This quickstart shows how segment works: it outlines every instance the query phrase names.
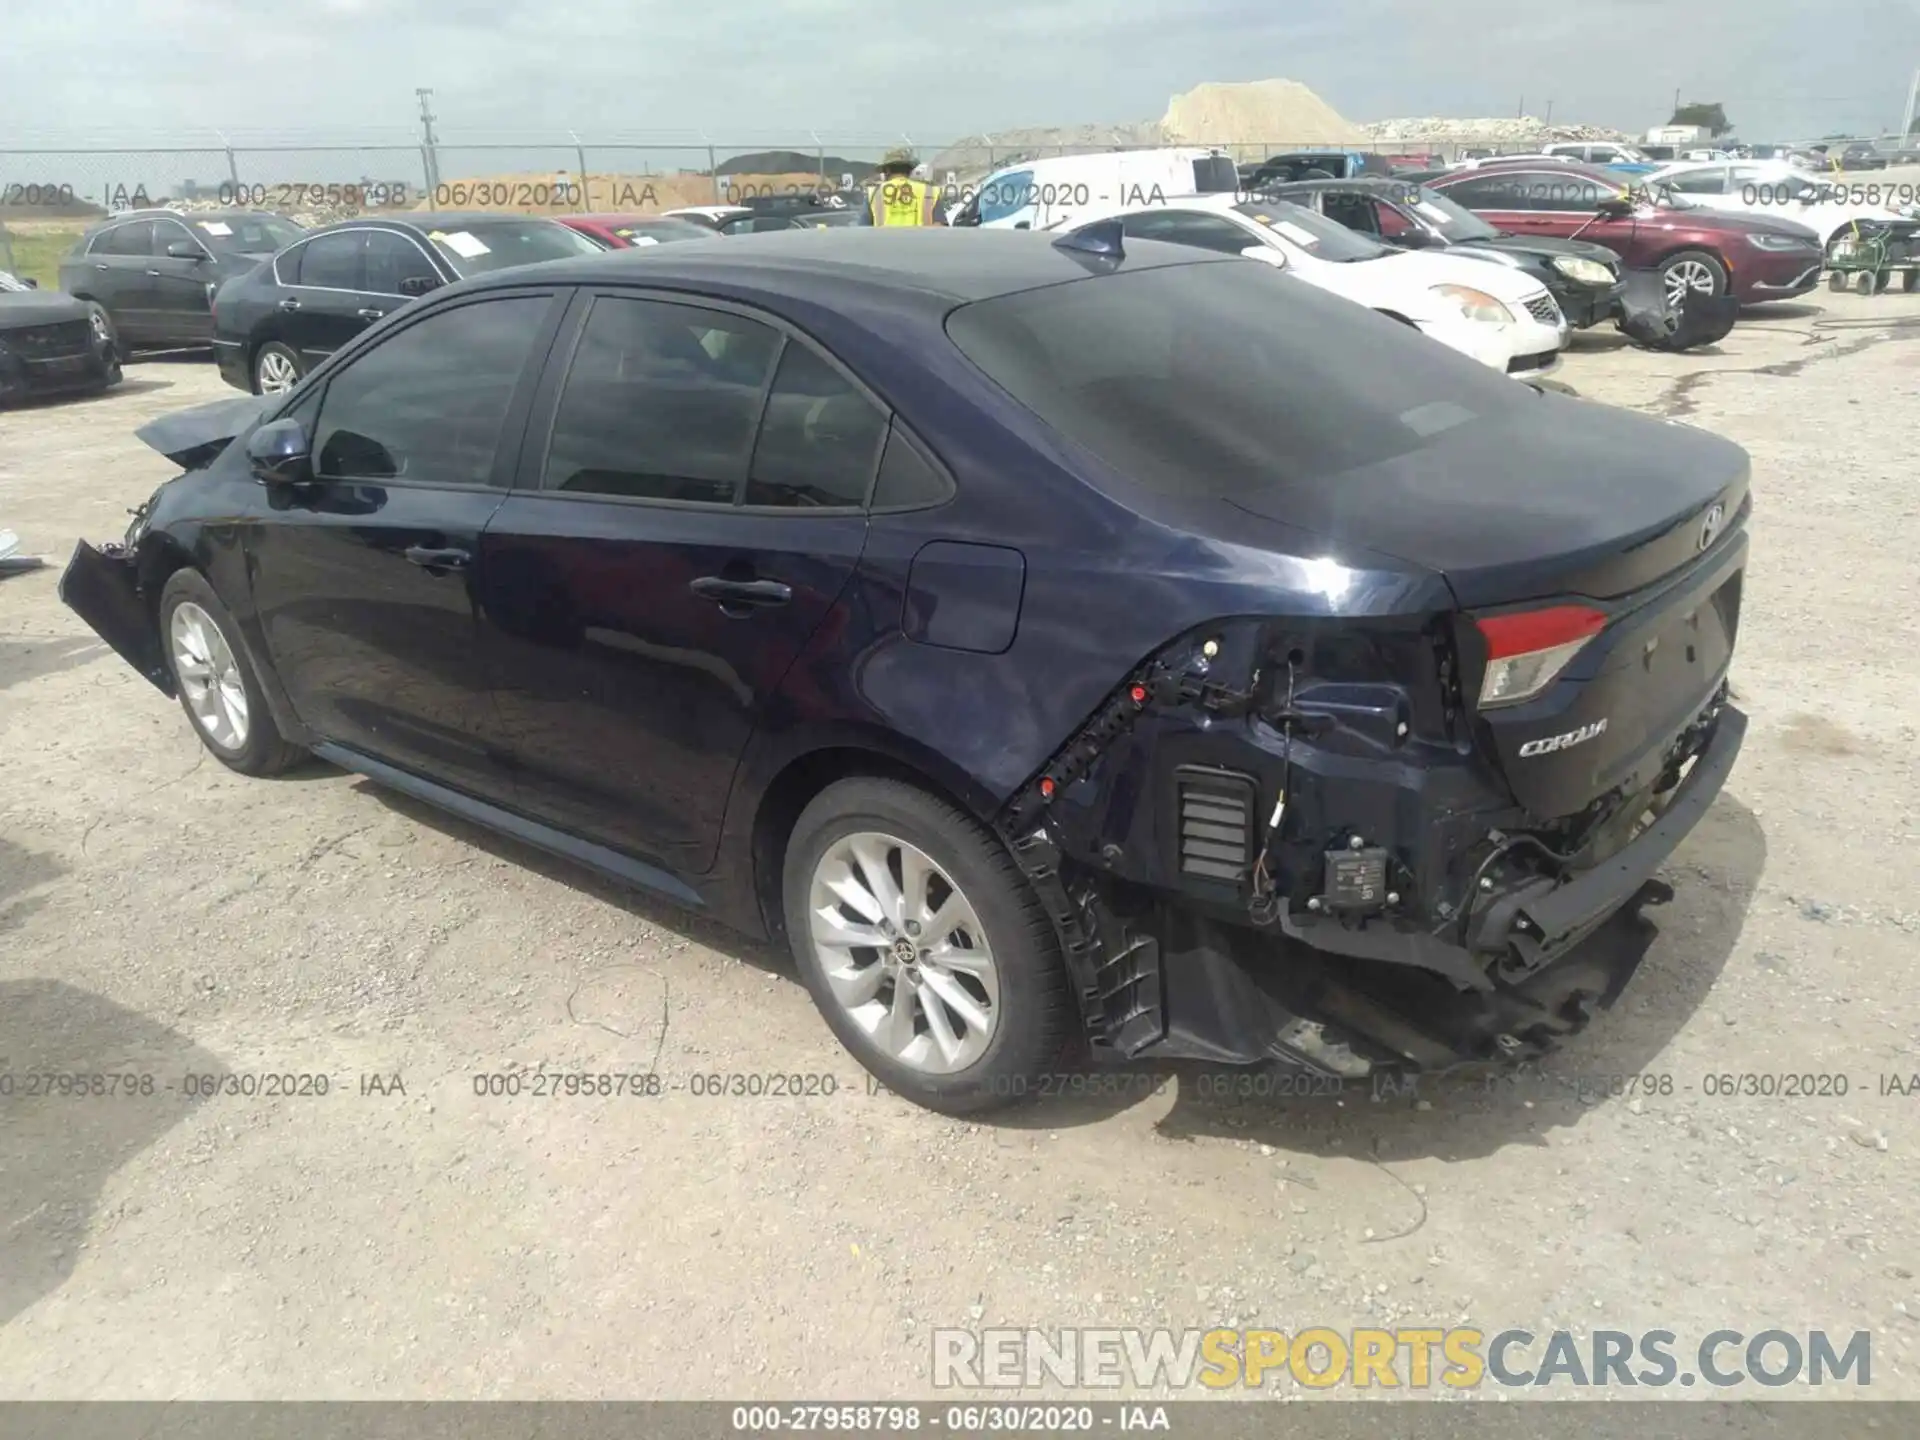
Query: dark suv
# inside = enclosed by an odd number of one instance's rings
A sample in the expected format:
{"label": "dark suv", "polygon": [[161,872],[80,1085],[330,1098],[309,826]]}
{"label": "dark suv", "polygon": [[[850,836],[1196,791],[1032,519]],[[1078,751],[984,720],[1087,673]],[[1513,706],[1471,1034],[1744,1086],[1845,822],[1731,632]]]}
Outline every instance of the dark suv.
{"label": "dark suv", "polygon": [[59,264],[60,288],[81,299],[97,302],[110,316],[122,350],[206,345],[212,339],[212,296],[221,284],[246,272],[305,232],[301,226],[281,216],[256,211],[184,211],[151,209],[119,213],[92,228]]}

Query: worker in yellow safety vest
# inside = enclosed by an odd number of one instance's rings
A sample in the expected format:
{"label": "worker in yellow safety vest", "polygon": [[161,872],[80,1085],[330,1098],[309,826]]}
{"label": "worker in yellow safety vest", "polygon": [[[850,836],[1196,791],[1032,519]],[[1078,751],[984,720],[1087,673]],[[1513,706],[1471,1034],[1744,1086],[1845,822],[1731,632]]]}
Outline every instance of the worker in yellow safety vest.
{"label": "worker in yellow safety vest", "polygon": [[940,215],[941,188],[926,181],[912,178],[917,162],[912,152],[903,148],[888,152],[881,162],[879,183],[869,190],[868,201],[871,223],[876,226],[930,226],[944,223]]}

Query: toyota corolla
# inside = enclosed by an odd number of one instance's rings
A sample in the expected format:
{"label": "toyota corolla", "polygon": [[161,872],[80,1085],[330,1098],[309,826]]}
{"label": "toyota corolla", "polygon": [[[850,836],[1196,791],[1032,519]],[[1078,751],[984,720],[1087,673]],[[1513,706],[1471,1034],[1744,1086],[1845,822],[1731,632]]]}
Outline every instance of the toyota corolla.
{"label": "toyota corolla", "polygon": [[1118,226],[1072,236],[851,228],[622,251],[488,275],[439,289],[338,350],[285,395],[241,398],[156,421],[141,434],[180,465],[115,544],[78,546],[61,582],[62,598],[159,690],[177,698],[206,749],[234,771],[266,777],[314,755],[787,946],[832,1031],[882,1082],[928,1106],[960,1112],[1007,1099],[1081,1037],[1102,1057],[1183,1056],[1352,1076],[1536,1056],[1620,994],[1653,933],[1641,909],[1671,893],[1655,875],[1722,789],[1746,726],[1727,694],[1748,545],[1748,457],[1709,433],[1519,384],[1374,313],[1243,258],[1123,237]]}

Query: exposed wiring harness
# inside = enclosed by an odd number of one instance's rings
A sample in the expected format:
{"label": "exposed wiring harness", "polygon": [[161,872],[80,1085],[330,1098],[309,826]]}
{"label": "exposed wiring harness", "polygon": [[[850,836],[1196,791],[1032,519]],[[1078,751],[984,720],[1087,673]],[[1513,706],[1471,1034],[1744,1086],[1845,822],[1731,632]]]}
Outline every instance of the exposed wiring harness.
{"label": "exposed wiring harness", "polygon": [[1296,665],[1289,657],[1286,701],[1283,713],[1283,740],[1281,776],[1276,800],[1263,841],[1252,872],[1252,893],[1248,906],[1250,918],[1260,925],[1270,925],[1278,915],[1281,899],[1276,893],[1269,866],[1269,858],[1281,831],[1291,780],[1291,752],[1292,748]]}

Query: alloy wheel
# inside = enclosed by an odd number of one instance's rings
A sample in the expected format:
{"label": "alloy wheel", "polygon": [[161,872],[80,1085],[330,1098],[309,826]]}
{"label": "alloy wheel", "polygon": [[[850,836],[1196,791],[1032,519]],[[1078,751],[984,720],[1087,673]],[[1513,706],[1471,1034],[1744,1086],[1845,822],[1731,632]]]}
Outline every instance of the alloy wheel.
{"label": "alloy wheel", "polygon": [[1675,305],[1681,304],[1690,293],[1712,296],[1716,287],[1716,279],[1707,265],[1698,260],[1684,260],[1669,268],[1664,275],[1669,301]]}
{"label": "alloy wheel", "polygon": [[999,1021],[1000,983],[991,948],[974,907],[945,870],[923,851],[897,837],[861,831],[834,841],[816,864],[809,892],[810,936],[834,999],[869,1038],[896,1062],[925,1074],[953,1074],[978,1062],[991,1042]]}
{"label": "alloy wheel", "polygon": [[299,379],[293,361],[281,351],[270,350],[262,354],[258,363],[258,377],[262,394],[283,394],[292,389]]}
{"label": "alloy wheel", "polygon": [[95,310],[90,313],[89,319],[91,330],[96,343],[105,344],[110,343],[111,337],[106,316],[103,311]]}
{"label": "alloy wheel", "polygon": [[175,608],[170,625],[174,666],[191,714],[207,738],[226,751],[244,749],[249,735],[249,706],[244,684],[231,649],[210,615],[193,601],[184,601]]}

